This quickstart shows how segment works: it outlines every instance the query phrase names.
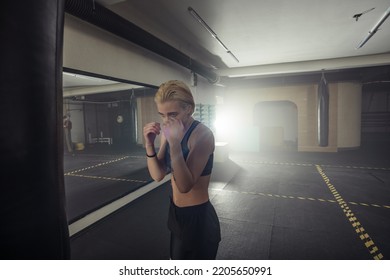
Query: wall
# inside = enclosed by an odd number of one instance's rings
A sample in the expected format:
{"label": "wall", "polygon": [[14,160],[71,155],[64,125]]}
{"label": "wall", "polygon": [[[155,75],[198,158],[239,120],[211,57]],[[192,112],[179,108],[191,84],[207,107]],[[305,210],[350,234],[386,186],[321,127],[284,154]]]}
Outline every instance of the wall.
{"label": "wall", "polygon": [[260,148],[265,149],[269,147],[282,148],[283,145],[286,148],[295,146],[298,136],[298,123],[297,108],[295,104],[290,101],[263,101],[255,104],[254,113],[254,123],[259,127],[260,133]]}
{"label": "wall", "polygon": [[375,84],[366,84],[362,90],[362,120],[361,118],[362,126],[361,130],[362,138],[362,144],[365,145],[369,144],[372,145],[387,145],[385,144],[390,138],[390,91],[383,86],[384,83],[380,82],[379,85]]}
{"label": "wall", "polygon": [[248,151],[255,152],[259,151],[259,130],[254,121],[254,107],[256,103],[267,101],[291,101],[297,106],[298,114],[298,151],[309,151],[332,152],[337,151],[337,92],[334,85],[330,84],[330,103],[329,122],[330,126],[329,133],[329,147],[319,147],[317,143],[317,85],[307,85],[282,86],[278,87],[255,87],[241,88],[233,87],[226,90],[224,110],[226,117],[225,121],[230,129],[229,133],[225,133],[223,141],[229,142],[232,150],[241,151]]}
{"label": "wall", "polygon": [[[197,85],[191,87],[196,103],[211,104],[217,104],[217,141],[229,142],[231,150],[248,151],[259,151],[259,128],[254,121],[254,106],[260,102],[269,101],[291,101],[297,106],[298,114],[298,124],[297,141],[298,151],[336,152],[340,148],[358,147],[360,143],[360,116],[361,90],[358,84],[349,83],[329,84],[330,95],[329,114],[329,146],[319,148],[317,138],[317,84],[271,87],[258,87],[254,86],[222,88],[209,83],[199,75]],[[179,79],[191,85],[191,75],[190,71],[168,60],[69,15],[65,16],[64,44],[64,67],[85,71],[156,86],[167,80],[174,79]],[[138,120],[138,136],[142,135],[142,127],[146,120],[156,121],[155,106],[149,99],[146,104],[139,104],[138,116],[142,118]],[[139,136],[136,143],[142,143]],[[352,96],[353,102],[349,101]]]}
{"label": "wall", "polygon": [[[139,133],[138,132],[137,139],[137,144],[142,145],[144,145],[143,130],[143,128],[147,123],[152,122],[160,122],[161,117],[158,114],[154,100],[154,96],[148,96],[150,97],[145,97],[137,98],[137,129]],[[160,135],[156,137],[155,146],[157,149],[160,145]]]}
{"label": "wall", "polygon": [[142,83],[152,85],[159,85],[164,81],[170,79],[181,79],[190,83],[190,70],[180,67],[174,63],[153,53],[143,49],[125,40],[111,34],[92,25],[70,15],[65,14],[64,41],[63,66],[70,68],[108,76]]}
{"label": "wall", "polygon": [[362,92],[362,88],[360,83],[341,83],[337,84],[338,98],[338,118],[337,137],[338,149],[351,149],[360,147],[361,141],[361,124]]}
{"label": "wall", "polygon": [[[182,80],[191,86],[191,71],[171,61],[112,34],[96,27],[73,16],[65,14],[64,39],[63,66],[69,68],[75,69],[141,83],[149,85],[158,86],[165,81],[173,79]],[[193,91],[195,98],[202,99],[203,94],[207,100],[208,94],[216,88],[201,76],[197,75],[197,86]]]}
{"label": "wall", "polygon": [[[70,15],[66,14],[65,18],[63,66],[69,68],[145,84],[154,86],[158,86],[165,81],[173,79],[182,80],[191,86],[191,71],[167,59],[150,52],[81,20]],[[138,101],[138,120],[137,127],[138,131],[137,144],[143,143],[142,134],[142,129],[144,124],[148,121],[159,121],[160,118],[156,111],[155,105],[152,99],[145,98]],[[196,103],[215,104],[215,96],[219,88],[211,84],[204,77],[197,75],[197,86],[193,85],[191,88]],[[73,136],[77,140],[83,138],[83,132],[79,135],[75,129]],[[72,121],[77,128],[79,122],[84,121],[80,118],[72,118]]]}

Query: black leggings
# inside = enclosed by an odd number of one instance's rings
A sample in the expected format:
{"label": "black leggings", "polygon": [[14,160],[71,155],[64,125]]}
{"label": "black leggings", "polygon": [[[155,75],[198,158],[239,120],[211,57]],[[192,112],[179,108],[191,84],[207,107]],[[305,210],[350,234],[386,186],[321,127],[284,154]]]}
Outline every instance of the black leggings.
{"label": "black leggings", "polygon": [[217,254],[219,243],[221,239],[220,230],[220,226],[218,218],[214,208],[209,200],[205,203],[198,205],[186,207],[178,207],[171,201],[169,212],[168,227],[171,232],[170,251],[171,259],[215,259]]}
{"label": "black leggings", "polygon": [[215,243],[208,242],[204,242],[192,248],[188,248],[184,242],[173,234],[171,232],[170,251],[170,255],[172,260],[212,260],[216,259],[216,257],[219,245],[219,242]]}

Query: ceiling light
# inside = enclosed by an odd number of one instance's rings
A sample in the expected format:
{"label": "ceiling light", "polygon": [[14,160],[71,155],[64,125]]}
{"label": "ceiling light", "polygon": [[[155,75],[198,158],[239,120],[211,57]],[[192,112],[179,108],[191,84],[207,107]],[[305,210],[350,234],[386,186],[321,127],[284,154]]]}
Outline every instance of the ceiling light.
{"label": "ceiling light", "polygon": [[237,58],[226,46],[218,37],[217,35],[210,27],[199,15],[192,7],[188,7],[188,10],[191,15],[208,31],[213,38],[217,40],[219,44],[223,47],[225,51],[229,54],[238,62],[240,61]]}
{"label": "ceiling light", "polygon": [[369,31],[367,36],[362,40],[356,48],[357,49],[358,49],[364,46],[365,43],[377,32],[379,28],[384,22],[390,14],[390,7],[389,7],[380,19],[370,31]]}

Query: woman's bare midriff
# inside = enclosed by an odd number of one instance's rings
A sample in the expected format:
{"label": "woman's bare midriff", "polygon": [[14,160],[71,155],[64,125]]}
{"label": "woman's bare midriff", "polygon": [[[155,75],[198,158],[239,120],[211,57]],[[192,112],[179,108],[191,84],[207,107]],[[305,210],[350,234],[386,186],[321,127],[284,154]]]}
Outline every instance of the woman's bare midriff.
{"label": "woman's bare midriff", "polygon": [[180,207],[184,207],[198,205],[206,202],[209,200],[208,189],[209,184],[210,180],[210,175],[204,176],[199,177],[198,181],[188,193],[181,193],[178,189],[174,180],[173,175],[171,180],[173,195],[173,201],[176,206]]}

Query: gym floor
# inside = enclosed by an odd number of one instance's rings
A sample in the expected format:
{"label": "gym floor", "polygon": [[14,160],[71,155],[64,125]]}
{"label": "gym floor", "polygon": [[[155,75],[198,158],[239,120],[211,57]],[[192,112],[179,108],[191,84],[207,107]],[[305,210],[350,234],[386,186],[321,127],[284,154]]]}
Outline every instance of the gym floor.
{"label": "gym floor", "polygon": [[[210,190],[210,199],[216,210],[220,220],[222,236],[217,259],[230,259],[335,260],[347,259],[352,260],[388,259],[390,255],[390,157],[387,144],[361,148],[360,150],[331,153],[268,152],[252,153],[230,153],[229,160],[223,163],[215,163]],[[72,259],[169,259],[169,233],[166,224],[170,190],[171,185],[167,182],[121,208],[105,218],[71,237]],[[151,180],[146,168],[146,162],[143,149],[116,152],[107,148],[80,152],[73,155],[65,155],[65,179],[68,219],[70,224],[96,209],[148,184]]]}

